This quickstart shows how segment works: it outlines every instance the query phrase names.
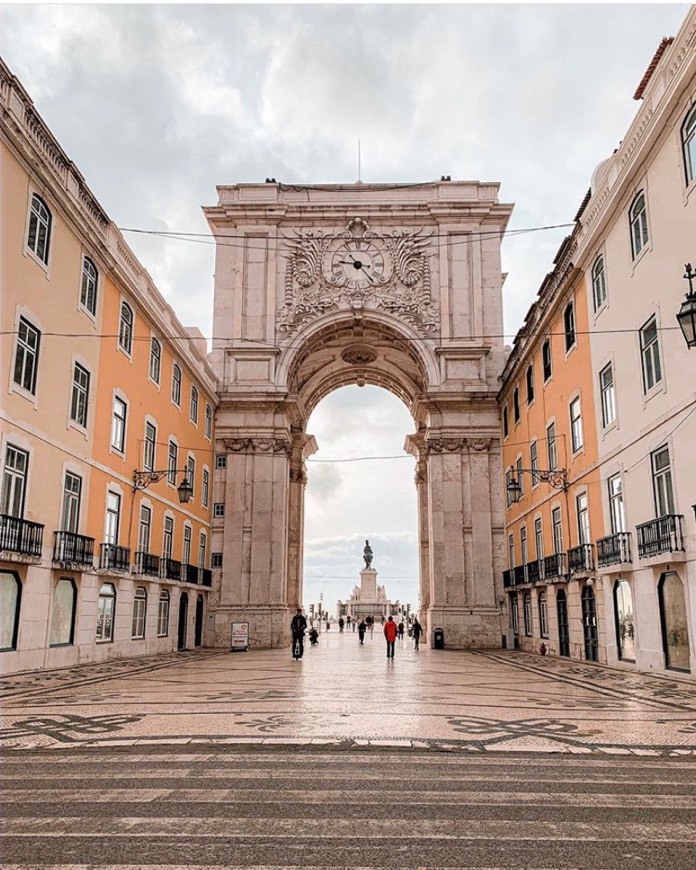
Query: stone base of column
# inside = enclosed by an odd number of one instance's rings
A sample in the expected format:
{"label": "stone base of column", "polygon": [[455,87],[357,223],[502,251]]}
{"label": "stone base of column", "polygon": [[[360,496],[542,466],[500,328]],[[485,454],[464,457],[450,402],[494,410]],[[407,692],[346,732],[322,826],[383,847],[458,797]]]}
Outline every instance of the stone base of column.
{"label": "stone base of column", "polygon": [[206,633],[206,646],[229,649],[231,645],[232,624],[236,622],[249,622],[249,650],[288,648],[291,643],[290,623],[295,611],[283,605],[262,605],[232,606],[218,605],[210,615]]}
{"label": "stone base of column", "polygon": [[433,647],[433,632],[437,629],[443,629],[445,649],[502,648],[502,632],[499,610],[493,607],[442,607],[432,606],[427,611],[427,637],[428,646]]}

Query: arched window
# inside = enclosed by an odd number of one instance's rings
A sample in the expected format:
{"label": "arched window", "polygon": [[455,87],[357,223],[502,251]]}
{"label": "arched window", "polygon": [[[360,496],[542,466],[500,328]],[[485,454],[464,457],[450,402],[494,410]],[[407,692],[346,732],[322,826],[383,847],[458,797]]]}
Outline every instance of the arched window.
{"label": "arched window", "polygon": [[648,233],[647,214],[645,194],[641,191],[634,200],[629,211],[629,217],[631,236],[632,253],[634,260],[649,241]]}
{"label": "arched window", "polygon": [[133,329],[134,318],[132,309],[126,302],[122,302],[120,310],[119,335],[118,341],[122,349],[130,355],[132,351]]}
{"label": "arched window", "polygon": [[190,421],[197,425],[198,421],[198,389],[193,385],[191,386],[190,401]]}
{"label": "arched window", "polygon": [[156,384],[160,384],[161,356],[161,344],[155,337],[151,337],[151,343],[150,360],[149,373],[150,377]]}
{"label": "arched window", "polygon": [[171,400],[175,405],[180,406],[181,402],[181,394],[182,374],[180,366],[176,363],[174,363],[172,373],[172,391]]}
{"label": "arched window", "polygon": [[687,185],[691,183],[696,175],[696,104],[694,104],[685,119],[681,130],[685,172]]}
{"label": "arched window", "polygon": [[17,637],[18,633],[22,588],[20,580],[14,572],[6,571],[0,571],[0,650],[15,650],[17,646]]}
{"label": "arched window", "polygon": [[98,272],[92,260],[87,257],[83,257],[80,303],[92,316],[96,316],[97,298]]}
{"label": "arched window", "polygon": [[139,587],[135,589],[132,623],[132,638],[136,639],[145,638],[145,633],[146,612],[147,604],[147,594],[144,587]]}
{"label": "arched window", "polygon": [[101,587],[99,592],[97,617],[96,638],[97,642],[107,642],[113,640],[115,607],[116,595],[114,586],[110,583],[104,583]]}
{"label": "arched window", "polygon": [[690,672],[689,638],[688,625],[684,592],[684,587],[681,579],[674,571],[662,575],[658,585],[658,590],[663,644],[667,668]]}
{"label": "arched window", "polygon": [[157,633],[159,637],[168,636],[170,605],[170,596],[168,590],[162,590],[159,597],[158,614],[158,622]]}
{"label": "arched window", "polygon": [[567,305],[564,311],[564,325],[565,347],[566,353],[575,345],[576,341],[574,306],[573,301],[570,301]]}
{"label": "arched window", "polygon": [[594,309],[595,313],[603,305],[606,299],[606,285],[604,257],[599,255],[595,261],[592,268],[592,281]]}
{"label": "arched window", "polygon": [[618,656],[620,660],[635,661],[635,618],[633,610],[632,591],[629,582],[624,579],[618,578],[614,585],[614,601]]}
{"label": "arched window", "polygon": [[61,578],[55,587],[51,615],[50,640],[50,646],[72,645],[74,638],[74,629],[77,597],[75,583],[71,578]]}
{"label": "arched window", "polygon": [[48,263],[52,219],[52,215],[45,202],[38,196],[34,194],[32,198],[27,242],[27,246],[44,264]]}

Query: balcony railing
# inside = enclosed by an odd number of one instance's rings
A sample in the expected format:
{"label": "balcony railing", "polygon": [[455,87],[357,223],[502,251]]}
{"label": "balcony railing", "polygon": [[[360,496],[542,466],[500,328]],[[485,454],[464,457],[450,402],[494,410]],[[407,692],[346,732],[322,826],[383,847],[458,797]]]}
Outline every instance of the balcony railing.
{"label": "balcony railing", "polygon": [[7,551],[27,556],[40,557],[42,548],[44,525],[8,515],[2,514],[0,518],[0,550]]}
{"label": "balcony railing", "polygon": [[565,577],[565,554],[558,553],[544,558],[544,579],[549,580]]}
{"label": "balcony railing", "polygon": [[182,564],[182,581],[193,584],[198,585],[199,579],[199,570],[197,566],[189,564]]}
{"label": "balcony railing", "polygon": [[148,576],[159,577],[160,569],[160,561],[159,557],[150,553],[142,551],[136,551],[135,556],[135,573]]}
{"label": "balcony railing", "polygon": [[208,569],[200,569],[201,575],[201,585],[208,587],[212,587],[212,571]]}
{"label": "balcony railing", "polygon": [[120,546],[108,543],[102,543],[100,549],[100,568],[120,572],[128,572],[130,567],[130,548]]}
{"label": "balcony railing", "polygon": [[181,562],[170,558],[163,557],[160,561],[160,576],[164,579],[180,582],[181,581],[182,573],[181,569],[182,567]]}
{"label": "balcony railing", "polygon": [[528,582],[524,565],[519,565],[514,567],[513,571],[514,585],[520,585]]}
{"label": "balcony railing", "polygon": [[568,565],[570,573],[585,573],[594,571],[594,553],[592,544],[582,544],[568,550]]}
{"label": "balcony railing", "polygon": [[631,534],[627,532],[620,532],[604,538],[600,539],[596,542],[597,552],[597,562],[599,567],[603,567],[614,564],[630,563],[632,561],[631,556]]}
{"label": "balcony railing", "polygon": [[676,552],[684,550],[682,530],[683,515],[666,515],[636,527],[638,547],[638,554],[640,558],[646,558],[664,553]]}
{"label": "balcony railing", "polygon": [[508,569],[503,572],[503,588],[510,588],[514,586],[514,580],[513,573],[512,569]]}
{"label": "balcony railing", "polygon": [[526,567],[527,573],[527,582],[532,583],[536,583],[543,579],[543,560],[537,560],[527,563]]}
{"label": "balcony railing", "polygon": [[54,542],[53,561],[73,564],[83,567],[93,568],[94,550],[95,539],[67,531],[54,531]]}

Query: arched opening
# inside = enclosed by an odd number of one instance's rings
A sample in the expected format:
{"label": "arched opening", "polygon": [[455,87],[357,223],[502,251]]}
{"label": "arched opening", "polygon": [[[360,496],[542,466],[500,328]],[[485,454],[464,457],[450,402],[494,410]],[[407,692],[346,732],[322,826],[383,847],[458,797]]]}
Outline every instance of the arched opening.
{"label": "arched opening", "polygon": [[567,596],[565,590],[557,587],[556,598],[558,625],[559,653],[561,656],[570,657],[570,652],[569,623],[568,618]]}
{"label": "arched opening", "polygon": [[597,623],[596,600],[592,586],[585,585],[582,590],[581,596],[584,640],[585,659],[589,661],[598,661],[598,628]]}
{"label": "arched opening", "polygon": [[183,592],[180,595],[179,604],[178,627],[178,635],[177,650],[186,650],[188,611],[188,595]]}
{"label": "arched opening", "polygon": [[619,660],[635,662],[635,619],[631,586],[627,580],[618,577],[614,584],[614,606],[616,625],[617,649]]}
{"label": "arched opening", "polygon": [[670,669],[690,672],[689,635],[684,588],[681,578],[674,572],[662,574],[658,587],[663,646],[666,667]]}
{"label": "arched opening", "polygon": [[198,593],[196,601],[195,624],[194,646],[199,648],[202,644],[204,611],[204,599],[202,595]]}

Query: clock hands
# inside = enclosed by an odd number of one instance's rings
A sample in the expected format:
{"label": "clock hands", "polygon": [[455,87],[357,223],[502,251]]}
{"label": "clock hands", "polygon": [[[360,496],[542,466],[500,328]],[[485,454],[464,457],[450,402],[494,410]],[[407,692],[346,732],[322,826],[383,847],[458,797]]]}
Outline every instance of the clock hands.
{"label": "clock hands", "polygon": [[367,271],[364,264],[360,260],[356,260],[350,252],[347,252],[349,257],[351,257],[351,261],[337,261],[344,265],[351,265],[357,270],[363,271],[368,280],[372,283],[374,283],[374,279]]}

